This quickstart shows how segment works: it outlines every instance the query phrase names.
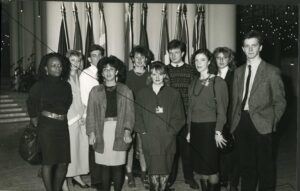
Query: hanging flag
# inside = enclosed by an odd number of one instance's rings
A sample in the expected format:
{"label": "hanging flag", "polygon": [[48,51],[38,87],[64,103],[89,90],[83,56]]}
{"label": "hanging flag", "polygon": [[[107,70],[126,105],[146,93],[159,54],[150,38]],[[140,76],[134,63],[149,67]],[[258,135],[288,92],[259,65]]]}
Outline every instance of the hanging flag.
{"label": "hanging flag", "polygon": [[125,55],[124,62],[127,63],[127,69],[130,70],[133,68],[133,64],[131,60],[129,55],[133,47],[133,3],[129,3],[127,12],[126,13],[126,22],[125,39]]}
{"label": "hanging flag", "polygon": [[148,49],[149,49],[148,37],[147,32],[147,10],[148,8],[147,3],[143,3],[142,6],[141,22],[140,33],[140,41],[139,45],[143,46]]}
{"label": "hanging flag", "polygon": [[205,10],[204,6],[202,6],[201,11],[201,20],[200,18],[201,24],[200,32],[199,43],[199,48],[204,49],[208,48],[207,47],[206,42],[205,25]]}
{"label": "hanging flag", "polygon": [[103,4],[99,2],[98,7],[99,7],[100,21],[100,27],[99,32],[100,30],[99,39],[99,45],[103,47],[105,50],[105,54],[107,57],[107,36],[106,23],[104,13],[104,9]]}
{"label": "hanging flag", "polygon": [[84,64],[83,69],[84,69],[90,66],[90,64],[88,60],[90,49],[91,45],[94,44],[93,28],[93,24],[91,14],[91,8],[89,3],[86,3],[86,9],[88,21],[87,23],[87,27],[86,38],[85,47]]}
{"label": "hanging flag", "polygon": [[66,17],[64,4],[62,2],[61,10],[62,18],[60,30],[59,41],[58,46],[58,50],[57,52],[65,56],[67,51],[69,50],[69,42],[67,26],[66,21]]}
{"label": "hanging flag", "polygon": [[200,9],[201,7],[198,3],[196,6],[196,14],[194,20],[193,33],[193,37],[192,42],[193,52],[194,52],[199,49],[200,44],[199,46],[200,29],[199,31],[200,25]]}
{"label": "hanging flag", "polygon": [[186,44],[186,53],[185,60],[187,63],[191,63],[189,61],[189,36],[187,20],[187,7],[185,3],[182,7],[181,19],[182,23],[182,29],[180,41],[181,41]]}
{"label": "hanging flag", "polygon": [[167,5],[168,4],[164,3],[162,11],[161,27],[160,38],[160,44],[159,42],[160,47],[159,54],[158,53],[158,58],[159,60],[167,65],[168,65],[170,61],[169,58],[168,52],[169,34],[168,30],[167,15]]}
{"label": "hanging flag", "polygon": [[83,53],[83,49],[82,40],[81,31],[78,17],[77,8],[76,4],[74,2],[73,5],[73,15],[75,23],[74,36],[73,50],[76,50],[82,53]]}
{"label": "hanging flag", "polygon": [[182,16],[181,18],[182,12],[182,4],[180,3],[177,8],[176,20],[175,27],[174,39],[180,40],[182,35]]}

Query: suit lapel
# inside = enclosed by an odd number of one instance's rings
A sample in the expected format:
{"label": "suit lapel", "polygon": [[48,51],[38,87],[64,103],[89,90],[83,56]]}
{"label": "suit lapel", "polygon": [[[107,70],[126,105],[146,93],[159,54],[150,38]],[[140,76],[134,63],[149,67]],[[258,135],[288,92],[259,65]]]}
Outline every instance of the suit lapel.
{"label": "suit lapel", "polygon": [[264,73],[265,66],[265,62],[263,61],[262,60],[257,69],[253,83],[249,97],[252,97],[250,96],[254,93],[256,89],[259,85],[264,77],[263,73]]}

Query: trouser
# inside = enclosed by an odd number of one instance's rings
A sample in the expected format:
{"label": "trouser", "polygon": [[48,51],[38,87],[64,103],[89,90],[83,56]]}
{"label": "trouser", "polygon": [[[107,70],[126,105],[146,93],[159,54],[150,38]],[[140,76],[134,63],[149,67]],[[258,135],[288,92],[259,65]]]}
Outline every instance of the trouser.
{"label": "trouser", "polygon": [[257,182],[259,185],[259,191],[275,191],[275,165],[273,156],[272,141],[272,134],[259,134],[254,125],[252,121],[248,112],[242,110],[241,118],[237,128],[234,133],[239,154],[240,165],[241,179],[241,191],[252,191],[256,190]]}
{"label": "trouser", "polygon": [[238,161],[239,157],[238,152],[236,146],[231,152],[227,153],[220,153],[220,181],[223,182],[230,183],[231,186],[238,186],[239,182],[239,164],[238,166],[239,159]]}
{"label": "trouser", "polygon": [[100,166],[95,163],[95,152],[93,148],[94,147],[90,145],[89,148],[89,164],[91,180],[91,184],[94,185],[101,183],[101,171],[99,167]]}
{"label": "trouser", "polygon": [[121,191],[123,186],[125,176],[124,169],[124,165],[112,166],[108,166],[104,165],[96,164],[101,171],[101,191],[110,191],[111,183],[112,180],[113,182],[114,191]]}
{"label": "trouser", "polygon": [[142,143],[140,135],[137,132],[134,137],[135,141],[133,141],[133,143],[128,151],[127,156],[127,162],[126,166],[127,172],[132,172],[134,153],[135,148],[138,153],[140,166],[142,171],[146,171],[146,164],[144,154],[143,155]]}
{"label": "trouser", "polygon": [[177,136],[177,141],[176,147],[177,147],[172,166],[172,168],[168,181],[170,186],[173,185],[176,179],[178,170],[179,157],[181,157],[182,162],[182,166],[184,178],[186,180],[190,180],[194,179],[193,170],[191,162],[191,152],[190,145],[187,141],[186,138],[187,132],[188,130],[186,124],[182,129]]}

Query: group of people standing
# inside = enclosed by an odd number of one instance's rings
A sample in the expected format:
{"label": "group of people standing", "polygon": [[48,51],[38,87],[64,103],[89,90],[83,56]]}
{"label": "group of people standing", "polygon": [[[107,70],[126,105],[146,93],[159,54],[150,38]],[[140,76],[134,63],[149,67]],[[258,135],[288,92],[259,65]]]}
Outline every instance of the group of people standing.
{"label": "group of people standing", "polygon": [[[242,191],[254,191],[259,183],[259,190],[275,190],[275,166],[272,154],[272,134],[286,107],[284,88],[280,75],[280,70],[261,59],[262,41],[261,33],[252,30],[245,35],[242,47],[247,59],[246,64],[236,68],[233,50],[226,47],[218,47],[212,53],[206,49],[195,50],[191,58],[191,64],[185,63],[186,45],[181,41],[173,40],[167,45],[171,63],[167,66],[159,61],[155,61],[151,51],[141,46],[134,47],[130,54],[134,65],[133,70],[127,72],[124,63],[115,56],[104,57],[104,49],[98,45],[92,45],[88,57],[91,66],[81,72],[82,54],[71,49],[66,56],[55,53],[44,55],[39,67],[39,81],[31,88],[27,102],[29,115],[33,124],[38,127],[38,140],[42,155],[42,178],[47,191],[69,190],[66,178],[72,177],[72,184],[85,188],[91,187],[81,179],[81,175],[90,173],[92,185],[98,190],[109,191],[112,184],[115,191],[121,191],[127,175],[128,187],[136,187],[133,172],[133,159],[137,154],[141,170],[141,180],[144,186],[152,191],[171,191],[177,175],[179,159],[181,157],[184,180],[192,189],[199,189],[199,185],[194,176],[194,172],[200,175],[201,191],[218,191],[222,185],[233,191],[237,191],[240,177]],[[235,147],[229,152],[220,152],[227,144],[225,132],[234,135]]]}

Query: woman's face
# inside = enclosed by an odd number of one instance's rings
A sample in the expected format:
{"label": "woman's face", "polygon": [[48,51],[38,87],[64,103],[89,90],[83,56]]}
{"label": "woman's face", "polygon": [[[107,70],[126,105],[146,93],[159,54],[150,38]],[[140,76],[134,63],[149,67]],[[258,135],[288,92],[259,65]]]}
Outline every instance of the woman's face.
{"label": "woman's face", "polygon": [[80,68],[81,60],[78,56],[72,55],[69,57],[70,64],[71,62],[71,71],[76,71]]}
{"label": "woman's face", "polygon": [[210,61],[209,62],[208,58],[205,54],[201,53],[200,53],[196,55],[195,58],[195,66],[197,70],[197,71],[201,73],[207,71],[208,69],[208,65],[209,67]]}
{"label": "woman's face", "polygon": [[216,58],[216,62],[219,69],[222,69],[228,66],[229,62],[229,60],[228,56],[224,55],[225,54],[221,52],[217,54]]}
{"label": "woman's face", "polygon": [[118,74],[118,70],[117,72],[116,68],[112,67],[112,66],[108,64],[103,68],[102,73],[102,75],[107,83],[108,82],[116,81],[116,75]]}
{"label": "woman's face", "polygon": [[166,74],[163,74],[162,71],[157,71],[159,70],[152,69],[151,72],[151,77],[153,84],[158,85],[163,85],[164,83],[164,79],[166,76]]}
{"label": "woman's face", "polygon": [[45,65],[45,69],[48,74],[49,75],[55,77],[60,77],[62,72],[62,64],[60,60],[58,58],[54,57],[49,59],[46,66]]}
{"label": "woman's face", "polygon": [[133,60],[134,66],[137,67],[145,67],[146,65],[146,57],[140,53],[135,53]]}

